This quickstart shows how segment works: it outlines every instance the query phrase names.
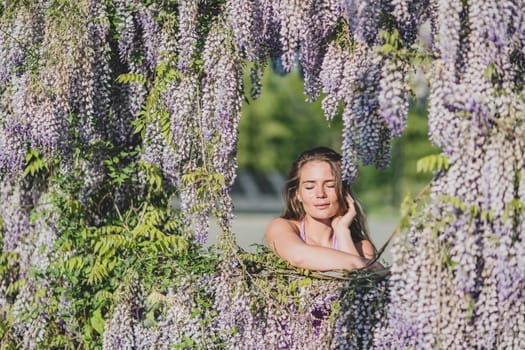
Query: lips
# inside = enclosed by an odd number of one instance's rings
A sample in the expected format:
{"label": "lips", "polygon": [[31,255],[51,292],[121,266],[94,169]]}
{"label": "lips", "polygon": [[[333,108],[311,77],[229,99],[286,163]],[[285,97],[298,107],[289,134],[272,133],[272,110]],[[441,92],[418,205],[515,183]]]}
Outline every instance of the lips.
{"label": "lips", "polygon": [[322,204],[317,204],[313,206],[316,207],[318,209],[326,209],[330,207],[330,203],[326,203]]}

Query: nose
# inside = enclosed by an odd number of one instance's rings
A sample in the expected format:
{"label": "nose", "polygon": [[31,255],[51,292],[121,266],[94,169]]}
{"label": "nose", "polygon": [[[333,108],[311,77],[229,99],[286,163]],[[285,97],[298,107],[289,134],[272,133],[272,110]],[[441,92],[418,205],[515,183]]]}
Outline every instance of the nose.
{"label": "nose", "polygon": [[318,186],[315,193],[317,198],[325,198],[326,194],[325,190],[324,190],[323,186],[319,186],[319,188]]}

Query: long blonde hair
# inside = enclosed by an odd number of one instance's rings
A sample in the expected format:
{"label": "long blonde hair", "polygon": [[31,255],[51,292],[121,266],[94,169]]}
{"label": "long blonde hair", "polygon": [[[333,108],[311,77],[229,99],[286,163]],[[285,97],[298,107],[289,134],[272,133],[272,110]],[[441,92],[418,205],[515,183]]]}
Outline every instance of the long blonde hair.
{"label": "long blonde hair", "polygon": [[318,147],[302,152],[294,162],[287,178],[283,192],[284,206],[281,217],[286,219],[295,220],[300,220],[306,215],[302,205],[297,198],[297,193],[299,185],[302,166],[311,161],[323,161],[329,164],[336,180],[336,189],[338,202],[340,210],[339,215],[342,215],[349,209],[345,199],[345,194],[350,193],[354,199],[354,203],[356,212],[356,216],[350,226],[351,235],[354,242],[358,242],[362,240],[370,240],[365,217],[361,206],[351,192],[350,186],[343,182],[341,168],[341,155],[330,148],[324,147]]}

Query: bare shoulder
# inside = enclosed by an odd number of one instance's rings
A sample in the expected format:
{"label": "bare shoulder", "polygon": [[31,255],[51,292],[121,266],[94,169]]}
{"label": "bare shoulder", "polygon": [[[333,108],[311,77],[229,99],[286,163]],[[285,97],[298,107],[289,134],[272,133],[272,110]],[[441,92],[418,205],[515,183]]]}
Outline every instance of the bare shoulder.
{"label": "bare shoulder", "polygon": [[268,227],[271,227],[276,226],[280,227],[280,226],[293,228],[297,226],[293,220],[286,219],[279,217],[273,219],[269,222]]}
{"label": "bare shoulder", "polygon": [[278,217],[271,220],[268,224],[266,228],[266,236],[272,236],[275,234],[282,234],[288,232],[292,233],[297,234],[299,230],[298,225],[294,221]]}
{"label": "bare shoulder", "polygon": [[275,218],[268,223],[265,234],[266,244],[275,251],[277,250],[277,246],[288,246],[291,244],[297,243],[298,241],[303,242],[299,237],[299,229],[298,224],[291,220],[286,219],[282,218]]}

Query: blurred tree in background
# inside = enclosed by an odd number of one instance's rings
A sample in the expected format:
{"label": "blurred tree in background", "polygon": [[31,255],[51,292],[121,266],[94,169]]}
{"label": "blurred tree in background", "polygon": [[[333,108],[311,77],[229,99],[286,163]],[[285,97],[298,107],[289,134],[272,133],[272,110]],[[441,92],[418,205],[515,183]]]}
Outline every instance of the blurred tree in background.
{"label": "blurred tree in background", "polygon": [[[285,176],[291,164],[300,152],[306,149],[321,145],[328,146],[341,151],[341,134],[342,122],[340,113],[332,122],[324,119],[319,99],[311,103],[306,101],[306,96],[303,92],[304,83],[299,69],[294,69],[291,73],[284,75],[280,74],[278,67],[270,65],[264,71],[262,95],[256,100],[246,100],[242,109],[242,116],[239,127],[239,145],[238,149],[239,171],[261,174],[277,171]],[[431,174],[416,172],[416,161],[429,154],[438,153],[438,149],[432,145],[428,139],[427,111],[424,97],[411,100],[407,126],[402,136],[393,141],[391,162],[389,167],[383,171],[378,169],[374,165],[366,166],[360,165],[360,172],[354,186],[354,191],[368,212],[397,215],[397,209],[406,193],[416,194],[431,178]]]}
{"label": "blurred tree in background", "polygon": [[239,166],[241,170],[261,173],[276,171],[283,173],[287,172],[292,162],[302,150],[319,145],[324,145],[339,149],[341,142],[341,119],[330,123],[324,119],[320,99],[312,103],[306,102],[306,97],[303,93],[304,85],[300,73],[297,69],[286,75],[279,74],[276,69],[268,66],[265,71],[262,83],[264,87],[261,96],[256,100],[249,100],[243,105],[241,122],[239,128],[239,147],[238,154]]}

